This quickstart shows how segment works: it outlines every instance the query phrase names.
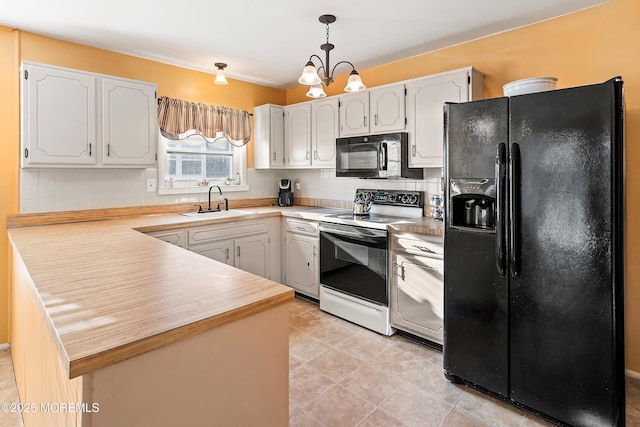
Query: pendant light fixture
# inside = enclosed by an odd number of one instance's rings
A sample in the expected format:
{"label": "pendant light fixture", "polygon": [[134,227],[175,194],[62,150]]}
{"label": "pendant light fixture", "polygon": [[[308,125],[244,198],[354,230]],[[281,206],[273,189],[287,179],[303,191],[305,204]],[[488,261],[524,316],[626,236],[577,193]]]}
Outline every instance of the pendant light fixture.
{"label": "pendant light fixture", "polygon": [[228,82],[226,78],[224,68],[226,68],[228,64],[224,63],[216,63],[214,64],[217,68],[216,77],[214,81],[215,84],[224,85],[228,84]]}
{"label": "pendant light fixture", "polygon": [[[310,86],[309,90],[306,95],[312,98],[321,98],[326,96],[322,84],[329,86],[334,80],[334,72],[337,66],[344,63],[351,66],[352,70],[349,76],[347,84],[344,90],[347,92],[357,92],[366,89],[355,67],[351,62],[345,61],[338,62],[334,67],[330,69],[330,52],[335,46],[329,42],[329,25],[337,20],[334,15],[321,15],[318,20],[326,26],[326,42],[319,47],[325,52],[325,61],[315,54],[310,56],[309,60],[306,64],[298,81],[301,84]],[[312,60],[314,57],[320,61],[320,67],[316,67]],[[323,78],[318,73],[319,69],[323,71]]]}

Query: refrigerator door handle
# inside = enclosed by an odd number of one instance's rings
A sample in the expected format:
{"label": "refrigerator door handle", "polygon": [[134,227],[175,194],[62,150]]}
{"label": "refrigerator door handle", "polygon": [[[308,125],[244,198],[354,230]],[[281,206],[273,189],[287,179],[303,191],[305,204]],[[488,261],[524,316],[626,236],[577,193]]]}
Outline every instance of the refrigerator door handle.
{"label": "refrigerator door handle", "polygon": [[520,152],[518,143],[513,143],[511,147],[510,170],[510,175],[509,179],[510,185],[510,209],[509,213],[510,235],[509,243],[510,261],[510,269],[512,277],[520,277],[520,262],[518,250],[520,246],[519,241],[520,215],[520,161]]}
{"label": "refrigerator door handle", "polygon": [[506,172],[506,143],[500,143],[497,148],[495,164],[496,206],[495,217],[496,237],[495,254],[497,270],[501,277],[505,275],[505,248],[504,211]]}

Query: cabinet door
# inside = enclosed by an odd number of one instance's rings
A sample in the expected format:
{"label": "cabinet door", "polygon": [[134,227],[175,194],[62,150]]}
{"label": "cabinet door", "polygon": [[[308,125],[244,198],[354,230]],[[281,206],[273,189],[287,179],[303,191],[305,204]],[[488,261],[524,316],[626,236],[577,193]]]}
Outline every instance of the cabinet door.
{"label": "cabinet door", "polygon": [[280,168],[284,167],[284,111],[283,107],[268,104],[260,106],[254,108],[254,127],[255,131],[254,142],[254,168],[259,169]]}
{"label": "cabinet door", "polygon": [[22,131],[22,166],[83,165],[96,164],[96,80],[94,76],[26,64],[23,69],[24,77],[21,81],[22,85],[22,109],[21,113]]}
{"label": "cabinet door", "polygon": [[365,91],[356,93],[345,95],[340,98],[340,136],[365,135],[369,133],[369,91]]}
{"label": "cabinet door", "polygon": [[391,314],[391,324],[399,328],[406,330],[441,344],[442,343],[444,304],[444,287],[443,283],[444,265],[443,261],[425,257],[414,257],[395,253],[392,257]]}
{"label": "cabinet door", "polygon": [[236,239],[235,242],[235,266],[240,269],[257,275],[265,278],[269,278],[269,273],[268,269],[269,261],[269,240],[268,233],[254,236]]}
{"label": "cabinet door", "polygon": [[324,100],[312,102],[312,145],[313,149],[312,162],[313,166],[334,168],[336,163],[336,139],[339,134],[339,102],[337,98],[332,98]]}
{"label": "cabinet door", "polygon": [[372,119],[371,126],[371,133],[380,133],[405,130],[406,123],[405,104],[405,84],[401,84],[370,90],[370,111]]}
{"label": "cabinet door", "polygon": [[319,297],[319,260],[317,253],[318,239],[313,237],[299,235],[291,233],[286,233],[285,244],[285,284],[286,284],[307,295],[317,298]]}
{"label": "cabinet door", "polygon": [[285,137],[286,165],[290,167],[311,166],[311,103],[305,103],[285,107]]}
{"label": "cabinet door", "polygon": [[409,167],[443,167],[443,152],[444,122],[443,107],[446,102],[465,102],[469,100],[469,71],[459,72],[431,77],[412,82],[407,85],[407,101],[410,151],[409,162]]}
{"label": "cabinet door", "polygon": [[217,261],[234,266],[234,244],[233,240],[222,240],[197,247],[190,247],[189,250]]}
{"label": "cabinet door", "polygon": [[155,86],[123,80],[102,78],[102,160],[104,164],[113,165],[134,165],[153,166],[155,162],[156,147],[157,143],[156,92]]}

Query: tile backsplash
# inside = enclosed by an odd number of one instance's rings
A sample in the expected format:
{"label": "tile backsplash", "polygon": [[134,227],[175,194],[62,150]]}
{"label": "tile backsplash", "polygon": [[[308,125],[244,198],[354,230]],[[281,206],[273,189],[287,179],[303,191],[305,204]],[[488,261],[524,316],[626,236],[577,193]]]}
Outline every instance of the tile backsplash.
{"label": "tile backsplash", "polygon": [[[206,201],[208,194],[160,195],[146,192],[146,179],[159,177],[156,168],[148,169],[20,169],[20,213],[29,213],[134,206],[196,202]],[[335,169],[314,169],[262,170],[247,169],[247,181],[250,191],[230,192],[224,194],[229,200],[276,197],[278,192],[277,185],[280,178],[288,178],[300,183],[300,190],[294,189],[295,197],[315,198],[352,201],[356,188],[412,190],[425,191],[425,196],[439,193],[441,169],[425,169],[425,178],[421,180],[368,180],[353,178],[335,178]]]}

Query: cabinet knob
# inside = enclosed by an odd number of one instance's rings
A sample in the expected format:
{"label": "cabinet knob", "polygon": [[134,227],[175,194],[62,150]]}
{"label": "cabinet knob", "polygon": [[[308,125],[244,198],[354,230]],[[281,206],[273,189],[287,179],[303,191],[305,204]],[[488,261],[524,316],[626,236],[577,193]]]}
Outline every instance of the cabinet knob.
{"label": "cabinet knob", "polygon": [[364,124],[363,122],[364,126],[367,126],[367,116],[364,116],[363,120],[364,118]]}
{"label": "cabinet knob", "polygon": [[378,123],[378,116],[376,113],[374,116],[374,123],[377,127]]}
{"label": "cabinet knob", "polygon": [[276,159],[276,153],[274,150],[273,155],[273,161],[277,160]]}
{"label": "cabinet knob", "polygon": [[225,251],[225,259],[228,260],[230,259],[230,250],[227,248]]}

